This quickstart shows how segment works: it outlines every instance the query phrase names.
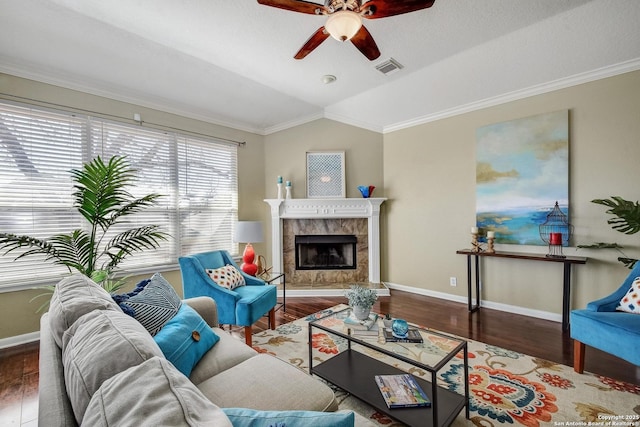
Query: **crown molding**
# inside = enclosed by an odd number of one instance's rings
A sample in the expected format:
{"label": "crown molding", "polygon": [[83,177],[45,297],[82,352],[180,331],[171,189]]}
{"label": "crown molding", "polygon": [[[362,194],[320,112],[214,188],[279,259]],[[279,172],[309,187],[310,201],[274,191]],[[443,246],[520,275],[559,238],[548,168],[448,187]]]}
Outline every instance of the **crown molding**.
{"label": "crown molding", "polygon": [[450,109],[437,112],[409,120],[386,126],[383,128],[382,133],[388,133],[447,118],[499,105],[558,90],[567,88],[626,73],[640,70],[640,57],[632,60],[627,61],[587,72],[581,73],[553,81],[474,102],[458,106]]}

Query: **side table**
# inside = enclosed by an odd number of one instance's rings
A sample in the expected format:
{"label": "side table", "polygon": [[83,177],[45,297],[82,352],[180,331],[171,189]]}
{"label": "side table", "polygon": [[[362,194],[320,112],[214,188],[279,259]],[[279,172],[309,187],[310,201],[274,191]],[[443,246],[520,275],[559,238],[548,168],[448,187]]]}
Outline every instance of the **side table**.
{"label": "side table", "polygon": [[275,311],[281,309],[286,313],[286,280],[285,273],[272,272],[260,277],[268,284],[273,284],[276,280],[281,279],[280,283],[282,284],[283,296],[282,303],[277,303],[275,307]]}

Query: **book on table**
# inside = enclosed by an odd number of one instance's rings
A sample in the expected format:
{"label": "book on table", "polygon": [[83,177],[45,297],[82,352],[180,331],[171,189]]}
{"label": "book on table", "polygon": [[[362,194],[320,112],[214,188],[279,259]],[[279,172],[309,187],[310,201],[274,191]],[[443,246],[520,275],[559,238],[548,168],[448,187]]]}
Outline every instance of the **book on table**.
{"label": "book on table", "polygon": [[378,315],[374,313],[371,313],[368,318],[364,320],[360,320],[355,317],[352,312],[348,317],[344,319],[345,326],[352,330],[368,330],[372,329],[374,325],[377,326]]}
{"label": "book on table", "polygon": [[392,330],[386,327],[383,332],[384,336],[386,342],[394,342],[417,343],[423,343],[424,341],[421,335],[418,330],[419,329],[413,328],[409,328],[406,337],[399,337],[393,334]]}
{"label": "book on table", "polygon": [[[379,327],[377,324],[373,324],[370,329],[350,329],[350,335],[354,336],[355,337],[371,337],[373,336],[378,337],[379,335]],[[347,330],[350,326],[346,326]]]}
{"label": "book on table", "polygon": [[380,390],[387,405],[391,409],[396,408],[419,407],[431,407],[431,402],[416,380],[411,374],[400,374],[398,375],[376,375],[375,380]]}

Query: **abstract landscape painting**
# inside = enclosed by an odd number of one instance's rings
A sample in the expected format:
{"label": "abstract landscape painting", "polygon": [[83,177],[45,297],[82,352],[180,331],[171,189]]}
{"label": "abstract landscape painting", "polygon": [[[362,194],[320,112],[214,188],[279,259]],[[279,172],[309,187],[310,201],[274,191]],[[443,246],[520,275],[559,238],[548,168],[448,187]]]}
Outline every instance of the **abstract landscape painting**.
{"label": "abstract landscape painting", "polygon": [[545,245],[539,234],[539,225],[545,222],[547,214],[551,211],[557,201],[564,214],[569,216],[568,195],[568,148],[569,144],[568,117],[568,110],[554,112],[485,126],[477,129],[476,198],[476,216],[477,226],[485,230],[495,230],[497,243],[529,245]]}

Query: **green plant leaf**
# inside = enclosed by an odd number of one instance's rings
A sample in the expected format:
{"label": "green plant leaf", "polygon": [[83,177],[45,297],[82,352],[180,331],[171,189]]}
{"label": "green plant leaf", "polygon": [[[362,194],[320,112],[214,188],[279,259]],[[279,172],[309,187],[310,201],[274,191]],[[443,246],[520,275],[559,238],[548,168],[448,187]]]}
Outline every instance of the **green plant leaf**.
{"label": "green plant leaf", "polygon": [[640,231],[640,205],[637,201],[633,202],[626,200],[619,196],[613,196],[609,199],[595,199],[591,202],[611,208],[606,211],[606,213],[616,216],[606,221],[611,225],[614,230],[627,234],[634,234]]}

